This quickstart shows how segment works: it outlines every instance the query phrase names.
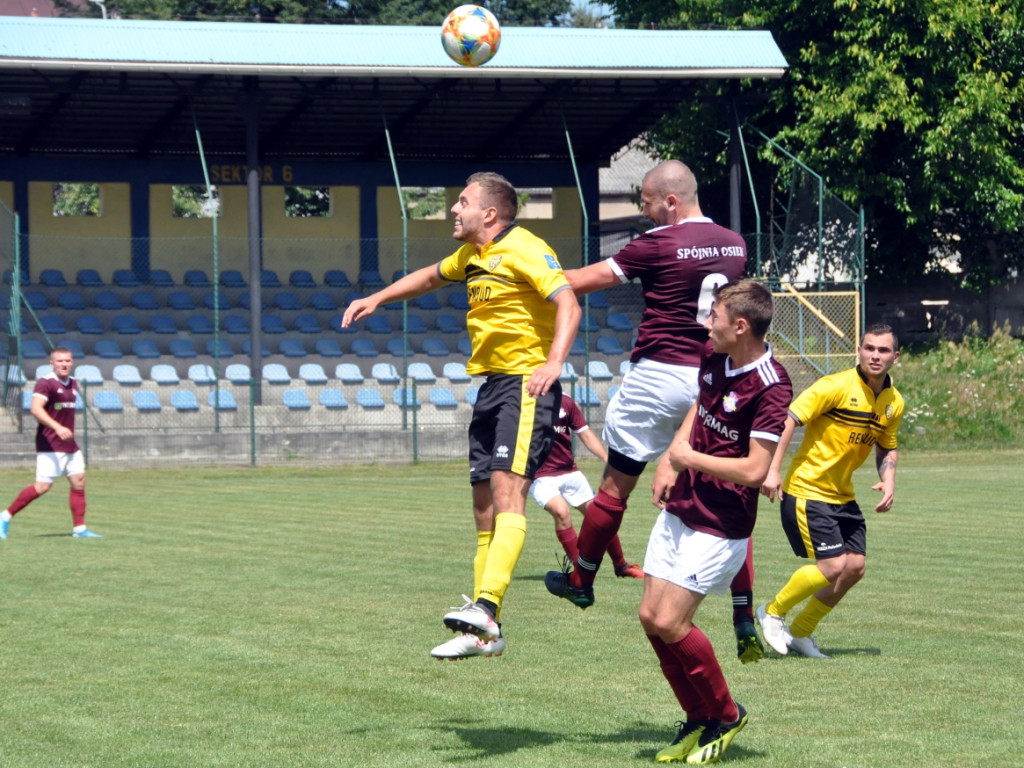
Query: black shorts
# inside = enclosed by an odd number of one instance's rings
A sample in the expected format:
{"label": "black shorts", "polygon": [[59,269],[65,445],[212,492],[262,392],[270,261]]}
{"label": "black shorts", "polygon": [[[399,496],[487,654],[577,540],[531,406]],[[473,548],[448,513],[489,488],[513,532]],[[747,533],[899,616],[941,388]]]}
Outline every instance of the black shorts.
{"label": "black shorts", "polygon": [[804,499],[784,493],[781,501],[780,508],[782,526],[795,554],[800,557],[822,560],[842,555],[848,551],[866,556],[866,524],[862,513],[855,500],[842,504],[833,504],[821,501]]}
{"label": "black shorts", "polygon": [[494,470],[508,471],[531,480],[549,453],[554,442],[554,427],[561,401],[561,386],[557,381],[552,385],[547,394],[535,399],[526,392],[527,375],[491,374],[480,388],[468,432],[469,442],[470,482],[474,484],[489,479]]}

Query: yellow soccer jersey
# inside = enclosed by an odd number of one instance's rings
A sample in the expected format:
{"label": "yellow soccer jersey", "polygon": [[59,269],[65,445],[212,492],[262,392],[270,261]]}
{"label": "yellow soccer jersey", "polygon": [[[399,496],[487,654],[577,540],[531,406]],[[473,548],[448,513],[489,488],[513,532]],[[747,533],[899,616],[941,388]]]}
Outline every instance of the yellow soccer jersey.
{"label": "yellow soccer jersey", "polygon": [[856,368],[823,377],[793,400],[789,409],[791,416],[805,426],[805,433],[797,453],[792,462],[783,487],[786,493],[802,498],[838,504],[855,500],[852,475],[871,453],[876,443],[887,449],[896,449],[898,427],[904,411],[904,400],[887,376],[886,388],[876,397]]}
{"label": "yellow soccer jersey", "polygon": [[466,367],[469,374],[474,375],[490,372],[509,374],[529,374],[546,362],[555,331],[556,305],[549,300],[560,290],[571,289],[553,252],[544,241],[514,223],[480,250],[468,243],[439,263],[440,275],[448,281],[466,281],[470,308],[467,315],[467,327],[473,350]]}

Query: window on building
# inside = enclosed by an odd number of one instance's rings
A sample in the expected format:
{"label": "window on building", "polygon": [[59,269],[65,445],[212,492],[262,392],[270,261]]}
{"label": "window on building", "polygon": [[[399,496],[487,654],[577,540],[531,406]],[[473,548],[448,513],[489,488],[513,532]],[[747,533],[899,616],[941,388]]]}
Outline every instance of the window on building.
{"label": "window on building", "polygon": [[53,216],[100,216],[102,211],[100,192],[100,185],[96,183],[69,183],[65,182],[53,184]]}
{"label": "window on building", "polygon": [[172,218],[212,218],[219,213],[220,207],[219,189],[211,186],[212,200],[209,196],[205,185],[173,185],[172,190]]}
{"label": "window on building", "polygon": [[291,187],[285,186],[285,216],[303,218],[312,217],[326,217],[331,215],[331,196],[329,187],[301,187],[295,186]]}

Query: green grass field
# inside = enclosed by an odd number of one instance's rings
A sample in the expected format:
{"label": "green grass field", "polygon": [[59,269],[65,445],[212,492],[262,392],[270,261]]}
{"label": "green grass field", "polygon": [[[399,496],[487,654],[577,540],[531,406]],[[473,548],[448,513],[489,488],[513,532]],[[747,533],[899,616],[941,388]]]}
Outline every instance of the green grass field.
{"label": "green grass field", "polygon": [[[17,517],[0,549],[4,584],[0,617],[0,766],[35,767],[483,766],[560,768],[647,765],[671,739],[680,713],[635,617],[642,583],[615,579],[607,568],[597,578],[597,604],[585,613],[546,594],[542,580],[559,550],[548,515],[530,503],[528,541],[503,613],[509,648],[502,658],[436,663],[428,651],[449,636],[440,616],[471,589],[473,534],[465,467],[457,465],[89,472],[89,523],[104,539],[71,540],[64,482]],[[868,575],[816,633],[830,661],[772,657],[745,667],[735,659],[728,598],[708,598],[697,619],[714,643],[735,695],[752,717],[722,763],[751,768],[1020,766],[1024,729],[1016,705],[1024,670],[1020,637],[1022,452],[903,455],[895,511],[882,516],[871,512],[871,470],[861,470],[857,485],[869,519]],[[755,539],[758,602],[768,598],[798,565],[781,533],[776,508],[763,501]],[[628,558],[640,561],[654,510],[638,492],[621,531]],[[1,505],[31,479],[31,472],[0,472]],[[595,480],[600,468],[586,463],[586,473]]]}

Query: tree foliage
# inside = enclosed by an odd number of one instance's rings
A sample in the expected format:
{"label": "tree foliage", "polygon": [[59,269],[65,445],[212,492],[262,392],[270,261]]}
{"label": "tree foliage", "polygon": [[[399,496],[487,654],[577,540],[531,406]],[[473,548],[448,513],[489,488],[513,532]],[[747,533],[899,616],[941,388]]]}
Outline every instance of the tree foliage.
{"label": "tree foliage", "polygon": [[[828,187],[853,206],[864,205],[869,229],[869,275],[906,282],[924,273],[955,265],[965,284],[979,286],[1004,279],[1024,264],[1024,147],[1021,135],[1024,124],[1024,22],[1020,0],[759,0],[754,6],[734,0],[678,0],[670,5],[644,0],[612,0],[619,27],[769,29],[791,67],[781,81],[746,83],[743,90],[768,96],[746,104],[748,120],[824,176]],[[694,101],[667,118],[651,133],[652,144],[661,152],[693,160],[696,168],[720,169],[724,140],[712,128],[725,125],[718,112],[726,86],[713,82],[700,85]]]}

